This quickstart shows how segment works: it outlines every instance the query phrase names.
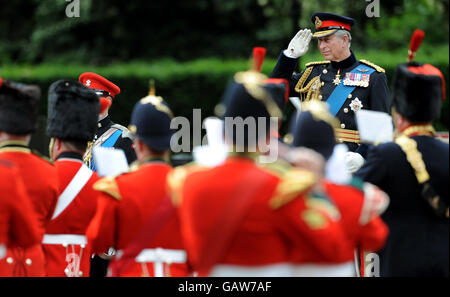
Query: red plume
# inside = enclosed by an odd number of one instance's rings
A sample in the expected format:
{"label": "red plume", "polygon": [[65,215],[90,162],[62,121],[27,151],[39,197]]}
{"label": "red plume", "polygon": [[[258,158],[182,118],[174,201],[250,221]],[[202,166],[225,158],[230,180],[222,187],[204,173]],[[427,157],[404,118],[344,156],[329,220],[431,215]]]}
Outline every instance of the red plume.
{"label": "red plume", "polygon": [[413,59],[417,50],[419,49],[420,45],[421,45],[425,35],[424,31],[420,30],[421,29],[416,29],[413,33],[413,34],[411,38],[410,45],[408,53],[408,62],[411,62]]}
{"label": "red plume", "polygon": [[260,72],[264,59],[266,53],[266,49],[263,47],[254,47],[253,50],[253,63],[254,63],[253,67],[256,71]]}
{"label": "red plume", "polygon": [[3,82],[3,78],[1,76],[0,78],[0,88],[2,86]]}

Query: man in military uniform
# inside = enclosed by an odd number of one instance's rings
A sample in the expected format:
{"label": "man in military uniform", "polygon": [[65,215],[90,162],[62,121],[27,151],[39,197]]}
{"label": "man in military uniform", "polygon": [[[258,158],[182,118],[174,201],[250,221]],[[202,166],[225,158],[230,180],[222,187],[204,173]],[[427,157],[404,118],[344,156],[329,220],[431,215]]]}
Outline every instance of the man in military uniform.
{"label": "man in military uniform", "polygon": [[[340,127],[335,129],[338,142],[343,142],[349,147],[348,160],[350,164],[354,163],[361,164],[367,149],[367,145],[360,145],[359,135],[357,129],[355,114],[359,109],[369,109],[388,113],[388,100],[389,94],[385,72],[382,68],[365,60],[357,60],[353,52],[350,48],[351,40],[351,29],[354,22],[352,18],[326,13],[319,12],[312,15],[311,20],[315,26],[316,32],[312,35],[309,29],[300,30],[291,41],[287,49],[282,52],[277,63],[270,76],[288,79],[290,83],[290,96],[300,97],[302,101],[309,101],[316,93],[319,100],[326,101],[330,106],[330,112],[340,120]],[[311,37],[317,38],[319,50],[326,61],[307,63],[304,71],[299,74],[294,73],[299,58],[307,52]]]}
{"label": "man in military uniform", "polygon": [[47,134],[51,139],[49,151],[58,175],[59,195],[58,201],[43,239],[43,247],[46,258],[46,276],[63,277],[72,277],[89,276],[90,270],[90,246],[84,235],[90,221],[94,216],[97,204],[97,195],[92,186],[98,179],[97,175],[83,163],[83,155],[86,150],[87,145],[94,135],[96,130],[99,111],[99,98],[92,90],[73,80],[59,80],[50,85],[48,96]]}
{"label": "man in military uniform", "polygon": [[[353,276],[360,275],[359,263],[354,263],[354,251],[358,250],[374,252],[382,248],[385,244],[389,229],[379,216],[388,206],[389,200],[386,194],[377,187],[354,177],[346,181],[341,180],[337,181],[324,179],[324,187],[328,196],[337,206],[341,215],[340,221],[352,246],[341,255],[337,255],[334,263],[325,265],[318,260],[313,252],[307,255],[309,264],[305,267],[301,264],[294,266],[295,276]],[[318,152],[328,161],[332,155],[336,144],[334,128],[340,123],[329,112],[328,107],[325,103],[314,100],[303,104],[301,113],[293,115],[291,126],[291,130],[293,137],[292,147],[306,147]],[[294,251],[293,259],[299,258],[305,260],[302,254]]]}
{"label": "man in military uniform", "polygon": [[133,148],[133,137],[126,127],[120,125],[113,122],[110,117],[108,112],[113,100],[120,92],[120,88],[109,80],[97,74],[91,72],[87,72],[80,75],[79,82],[89,88],[93,89],[100,98],[100,111],[98,125],[98,129],[85,156],[85,161],[91,169],[95,170],[95,165],[92,158],[92,147],[96,146],[111,147],[124,150],[127,160],[129,165],[136,160],[136,154]]}
{"label": "man in military uniform", "polygon": [[[92,155],[92,151],[94,146],[111,147],[123,150],[126,156],[128,164],[132,164],[137,159],[135,151],[133,147],[133,137],[127,128],[121,125],[114,123],[111,119],[108,112],[113,100],[120,92],[120,88],[109,80],[95,73],[87,72],[80,75],[79,82],[89,88],[93,89],[100,98],[100,111],[97,131],[92,139],[84,156],[84,161],[91,170],[96,170],[95,164]],[[96,277],[102,277],[106,274],[106,270],[108,263],[109,256],[103,255],[99,256],[95,255],[92,260],[91,272],[91,276]]]}
{"label": "man in military uniform", "polygon": [[[57,176],[55,168],[51,163],[30,150],[29,145],[31,134],[37,129],[37,120],[40,97],[40,87],[0,79],[0,158],[11,161],[17,168],[18,173],[23,181],[34,211],[30,216],[36,216],[38,221],[37,227],[40,240],[44,234],[58,199]],[[1,270],[8,269],[7,275],[14,276],[45,276],[45,259],[40,242],[26,249],[14,248],[8,248],[6,257],[2,264]]]}
{"label": "man in military uniform", "polygon": [[[325,260],[330,259],[347,247],[347,241],[343,239],[343,232],[331,211],[326,211],[333,207],[316,187],[318,178],[313,172],[276,164],[258,164],[260,155],[257,144],[268,139],[271,128],[269,123],[271,117],[280,119],[281,112],[271,95],[263,74],[255,71],[236,72],[232,82],[226,90],[222,102],[224,108],[221,115],[225,120],[225,142],[234,148],[223,164],[210,168],[192,169],[194,165],[178,167],[169,174],[168,181],[172,200],[179,208],[183,240],[187,251],[190,266],[201,276],[291,276],[291,271],[289,263],[290,251],[310,247],[319,251]],[[239,118],[256,124],[243,127],[226,122]],[[321,200],[326,207],[319,209],[307,203],[313,196]],[[279,93],[283,99],[286,91],[282,89]]]}
{"label": "man in military uniform", "polygon": [[41,237],[37,228],[38,224],[37,218],[33,215],[33,207],[27,193],[20,176],[12,162],[0,158],[0,194],[0,219],[0,277],[13,276],[9,273],[11,270],[7,261],[7,247],[16,247],[24,249],[40,244]]}
{"label": "man in military uniform", "polygon": [[137,169],[114,178],[107,177],[100,180],[93,186],[99,193],[99,199],[97,212],[88,230],[87,234],[93,245],[93,251],[97,253],[106,252],[110,247],[114,247],[120,256],[124,250],[137,241],[143,246],[139,254],[135,256],[129,264],[119,263],[123,258],[118,258],[110,265],[125,265],[118,271],[114,271],[120,276],[187,276],[186,255],[181,240],[179,219],[178,215],[173,215],[162,228],[154,239],[147,242],[138,237],[143,231],[147,235],[152,232],[142,229],[167,198],[165,183],[166,177],[172,167],[168,163],[169,158],[170,140],[173,133],[170,128],[170,124],[173,114],[166,102],[151,90],[149,95],[143,98],[135,105],[132,115],[130,129],[135,135],[135,145],[139,164]]}
{"label": "man in military uniform", "polygon": [[390,233],[385,247],[380,254],[380,268],[381,276],[449,276],[449,189],[448,185],[449,175],[449,145],[435,138],[432,121],[439,117],[441,102],[445,94],[444,88],[445,84],[443,75],[437,68],[429,64],[411,62],[398,65],[393,87],[392,102],[394,123],[399,134],[394,141],[371,147],[368,152],[365,164],[355,175],[380,187],[390,196],[391,201],[390,205],[382,217],[389,227]]}

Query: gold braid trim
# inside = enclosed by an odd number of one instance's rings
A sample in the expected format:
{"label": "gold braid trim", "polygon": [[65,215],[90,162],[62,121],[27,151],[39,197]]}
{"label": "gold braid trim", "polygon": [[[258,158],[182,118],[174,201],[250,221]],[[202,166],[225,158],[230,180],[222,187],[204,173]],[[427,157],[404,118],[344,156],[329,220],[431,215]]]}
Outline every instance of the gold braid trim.
{"label": "gold braid trim", "polygon": [[272,209],[277,209],[283,206],[301,195],[306,193],[316,182],[317,178],[314,173],[305,170],[294,168],[294,169],[287,171],[280,180],[274,193],[273,197],[270,199],[269,204]]}
{"label": "gold braid trim", "polygon": [[381,67],[369,61],[363,59],[361,60],[360,61],[360,62],[367,65],[372,67],[378,72],[385,73],[385,69],[384,69]]}
{"label": "gold braid trim", "polygon": [[84,163],[90,168],[91,168],[92,152],[92,148],[94,143],[93,141],[89,141],[83,159]]}
{"label": "gold braid trim", "polygon": [[420,184],[424,183],[429,180],[430,177],[427,171],[423,160],[422,155],[417,148],[417,144],[414,140],[410,138],[405,135],[401,135],[394,141],[399,145],[406,155],[408,161],[413,168],[417,179]]}
{"label": "gold braid trim", "polygon": [[305,67],[308,67],[316,65],[322,65],[331,63],[331,62],[327,60],[325,61],[320,61],[310,62],[306,64],[305,63]]}
{"label": "gold braid trim", "polygon": [[295,87],[295,91],[299,93],[303,93],[300,91],[304,89],[305,88],[301,89],[303,86],[303,85],[311,73],[313,69],[313,67],[307,67],[302,76],[300,78],[298,82]]}
{"label": "gold braid trim", "polygon": [[103,192],[118,200],[122,199],[119,189],[114,177],[105,177],[98,180],[95,184],[94,182],[93,188],[94,190]]}
{"label": "gold braid trim", "polygon": [[409,127],[402,132],[403,135],[409,136],[412,134],[418,133],[423,135],[424,134],[429,134],[434,135],[435,133],[435,131],[432,125],[416,125],[418,126],[413,126]]}

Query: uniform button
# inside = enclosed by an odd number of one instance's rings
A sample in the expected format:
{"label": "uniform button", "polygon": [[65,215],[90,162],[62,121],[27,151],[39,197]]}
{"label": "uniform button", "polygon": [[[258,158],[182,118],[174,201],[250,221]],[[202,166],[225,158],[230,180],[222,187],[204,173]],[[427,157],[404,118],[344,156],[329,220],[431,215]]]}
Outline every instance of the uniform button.
{"label": "uniform button", "polygon": [[32,264],[32,260],[28,258],[25,260],[26,265],[31,266]]}
{"label": "uniform button", "polygon": [[68,245],[67,243],[63,243],[62,246],[66,248]]}
{"label": "uniform button", "polygon": [[344,139],[340,138],[337,140],[341,143],[344,141],[342,140]]}
{"label": "uniform button", "polygon": [[8,257],[6,260],[6,261],[8,264],[12,264],[14,261],[12,257]]}
{"label": "uniform button", "polygon": [[325,74],[328,72],[325,68],[323,71],[324,75]]}
{"label": "uniform button", "polygon": [[101,124],[99,122],[98,124],[98,128],[101,128]]}
{"label": "uniform button", "polygon": [[343,122],[340,126],[342,126],[340,127],[344,129],[345,128],[345,124]]}
{"label": "uniform button", "polygon": [[325,83],[323,82],[321,82],[321,84],[323,87]]}
{"label": "uniform button", "polygon": [[80,272],[78,273],[81,278],[83,276],[83,272],[82,271],[78,271]]}
{"label": "uniform button", "polygon": [[348,108],[344,108],[343,112],[344,110],[344,113],[348,113]]}
{"label": "uniform button", "polygon": [[352,98],[352,94],[349,94],[348,97],[349,99]]}
{"label": "uniform button", "polygon": [[319,95],[318,97],[321,101],[323,97],[322,96],[322,95]]}

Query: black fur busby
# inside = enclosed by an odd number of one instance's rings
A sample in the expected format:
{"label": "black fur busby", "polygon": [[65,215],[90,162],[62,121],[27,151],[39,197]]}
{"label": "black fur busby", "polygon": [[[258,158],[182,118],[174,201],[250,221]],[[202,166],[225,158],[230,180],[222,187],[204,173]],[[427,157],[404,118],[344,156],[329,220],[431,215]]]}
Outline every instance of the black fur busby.
{"label": "black fur busby", "polygon": [[222,114],[218,114],[225,120],[225,136],[229,137],[237,147],[246,148],[257,144],[258,139],[266,137],[270,130],[271,126],[271,117],[281,121],[281,111],[272,96],[272,88],[278,90],[273,86],[269,86],[263,81],[267,78],[263,74],[253,71],[237,72],[233,80],[228,86],[223,96],[221,105],[224,109]]}
{"label": "black fur busby", "polygon": [[69,140],[88,141],[92,140],[96,132],[99,112],[100,108],[99,97],[90,89],[84,86],[79,82],[71,80],[60,80],[53,83],[49,88],[48,105],[47,136],[58,138],[64,140]]}
{"label": "black fur busby", "polygon": [[444,98],[444,79],[441,72],[435,67],[429,64],[423,64],[414,62],[397,65],[397,67],[392,90],[391,103],[395,110],[409,121],[415,123],[430,122],[440,117],[441,100]]}
{"label": "black fur busby", "polygon": [[37,118],[41,92],[39,87],[34,85],[28,85],[3,79],[0,79],[0,130],[7,133],[17,135],[25,135],[33,133],[37,128]]}
{"label": "black fur busby", "polygon": [[327,160],[332,154],[336,143],[334,129],[338,125],[337,121],[329,112],[325,103],[317,101],[311,101],[302,105],[303,111],[299,113],[294,113],[290,125],[290,132],[293,138],[292,147],[304,147],[309,148],[319,153]]}
{"label": "black fur busby", "polygon": [[271,95],[273,99],[279,108],[281,112],[284,112],[285,107],[289,97],[289,85],[287,80],[278,78],[270,78],[264,81],[266,84],[264,87]]}

